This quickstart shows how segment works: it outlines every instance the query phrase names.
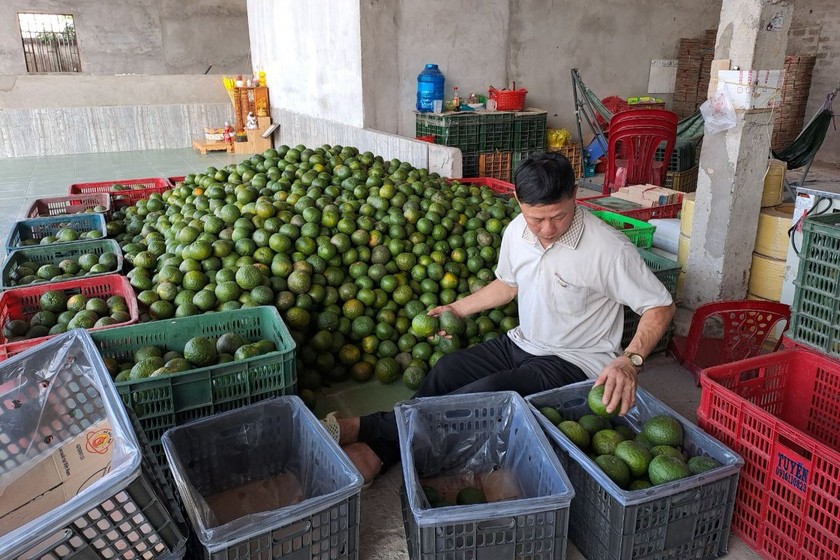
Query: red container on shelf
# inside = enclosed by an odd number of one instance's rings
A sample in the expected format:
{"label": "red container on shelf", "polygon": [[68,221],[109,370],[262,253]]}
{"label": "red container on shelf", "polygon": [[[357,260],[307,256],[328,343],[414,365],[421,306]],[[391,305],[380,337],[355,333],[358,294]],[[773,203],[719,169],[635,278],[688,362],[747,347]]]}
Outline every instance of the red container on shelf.
{"label": "red container on shelf", "polygon": [[702,428],[741,455],[745,462],[740,477],[733,520],[733,530],[748,544],[766,558],[790,560],[840,557],[840,366],[840,362],[820,353],[803,349],[788,349],[706,369],[701,372],[702,397],[696,416]]}
{"label": "red container on shelf", "polygon": [[[68,190],[68,194],[108,193],[113,207],[119,207],[130,206],[154,193],[161,193],[173,186],[167,178],[142,178],[140,179],[126,179],[100,182],[72,184]],[[113,185],[122,185],[131,188],[124,190],[112,190]]]}
{"label": "red container on shelf", "polygon": [[500,111],[519,111],[523,109],[525,105],[525,101],[527,93],[527,89],[523,88],[512,90],[500,90],[490,87],[488,91],[490,99],[493,99],[496,103],[496,109]]}

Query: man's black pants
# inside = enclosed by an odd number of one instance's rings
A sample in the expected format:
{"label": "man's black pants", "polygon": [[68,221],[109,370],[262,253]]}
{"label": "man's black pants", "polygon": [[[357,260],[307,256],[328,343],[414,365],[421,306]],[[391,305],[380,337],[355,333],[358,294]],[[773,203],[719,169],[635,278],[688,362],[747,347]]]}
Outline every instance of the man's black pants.
{"label": "man's black pants", "polygon": [[[523,396],[585,380],[586,376],[580,368],[556,356],[534,356],[522,350],[505,334],[486,342],[442,357],[430,371],[415,394],[415,398],[452,394],[503,391],[514,391]],[[400,461],[399,440],[394,411],[376,413],[361,417],[360,422],[359,441],[367,443],[383,462],[383,471]]]}

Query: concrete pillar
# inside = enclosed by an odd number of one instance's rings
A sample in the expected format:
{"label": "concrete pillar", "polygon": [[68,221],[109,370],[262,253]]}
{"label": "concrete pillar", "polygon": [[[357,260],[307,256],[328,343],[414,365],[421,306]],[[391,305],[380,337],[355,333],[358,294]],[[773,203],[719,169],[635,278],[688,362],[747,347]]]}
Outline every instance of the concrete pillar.
{"label": "concrete pillar", "polygon": [[[770,109],[736,110],[737,119],[735,127],[724,132],[706,136],[703,141],[683,300],[683,305],[692,309],[703,303],[732,299],[744,299],[746,295],[757,226],[773,123]],[[723,0],[716,43],[715,59],[730,59],[732,68],[760,70],[778,70],[783,68],[787,39],[793,8],[793,0]]]}

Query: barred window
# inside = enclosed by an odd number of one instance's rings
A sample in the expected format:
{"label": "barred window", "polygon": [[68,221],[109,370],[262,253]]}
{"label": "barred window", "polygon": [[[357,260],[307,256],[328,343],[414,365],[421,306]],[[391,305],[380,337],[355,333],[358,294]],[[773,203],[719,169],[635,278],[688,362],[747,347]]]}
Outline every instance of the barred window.
{"label": "barred window", "polygon": [[73,15],[66,14],[18,13],[19,24],[27,71],[31,73],[66,72],[82,72]]}

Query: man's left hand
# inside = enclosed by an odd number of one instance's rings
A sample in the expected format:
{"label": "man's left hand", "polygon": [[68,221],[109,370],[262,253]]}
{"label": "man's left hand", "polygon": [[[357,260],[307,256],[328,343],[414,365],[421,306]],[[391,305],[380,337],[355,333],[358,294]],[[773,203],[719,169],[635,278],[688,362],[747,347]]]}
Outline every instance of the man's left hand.
{"label": "man's left hand", "polygon": [[618,356],[607,365],[596,380],[595,386],[604,385],[603,402],[606,406],[606,410],[611,413],[620,407],[618,415],[623,416],[635,405],[635,397],[638,378],[638,371],[628,358],[623,356]]}

